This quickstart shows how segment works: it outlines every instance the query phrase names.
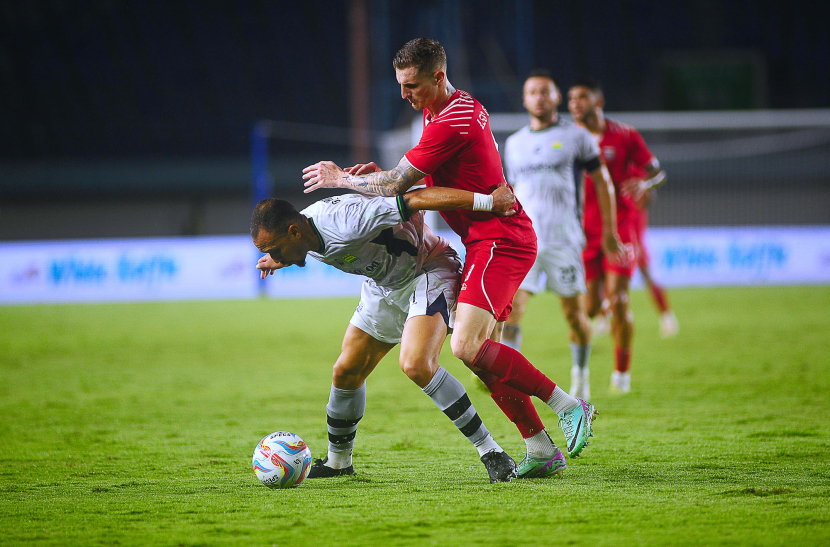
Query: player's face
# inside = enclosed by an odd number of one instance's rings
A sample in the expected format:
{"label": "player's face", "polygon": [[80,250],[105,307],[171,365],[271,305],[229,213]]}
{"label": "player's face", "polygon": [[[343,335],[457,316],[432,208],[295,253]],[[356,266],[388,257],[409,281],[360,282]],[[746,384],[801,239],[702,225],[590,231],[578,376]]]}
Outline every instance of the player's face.
{"label": "player's face", "polygon": [[568,91],[568,108],[573,117],[576,121],[581,122],[588,116],[593,115],[599,103],[599,99],[597,95],[587,88],[579,86],[575,86]]}
{"label": "player's face", "polygon": [[292,226],[287,234],[277,235],[262,229],[254,239],[254,243],[259,250],[264,253],[269,254],[274,261],[285,266],[297,265],[301,267],[305,266],[308,250],[302,243],[298,229],[295,234],[291,232],[291,228],[296,228],[296,226]]}
{"label": "player's face", "polygon": [[415,110],[421,111],[430,106],[437,98],[440,88],[439,84],[443,79],[443,72],[439,72],[434,75],[430,75],[419,73],[416,67],[410,67],[402,70],[396,69],[396,78],[401,87],[401,94],[402,98],[408,100]]}
{"label": "player's face", "polygon": [[524,106],[530,115],[536,118],[546,120],[551,118],[562,100],[558,90],[554,84],[550,79],[542,77],[531,77],[525,83],[523,89],[523,102]]}

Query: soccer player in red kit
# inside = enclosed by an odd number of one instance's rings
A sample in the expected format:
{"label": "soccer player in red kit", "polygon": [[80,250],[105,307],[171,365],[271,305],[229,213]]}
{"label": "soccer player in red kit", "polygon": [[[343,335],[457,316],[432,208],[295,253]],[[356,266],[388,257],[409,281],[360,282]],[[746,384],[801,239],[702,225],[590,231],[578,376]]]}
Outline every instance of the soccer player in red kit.
{"label": "soccer player in red kit", "polygon": [[[605,118],[603,111],[604,99],[601,87],[593,80],[582,80],[570,87],[568,107],[575,121],[589,130],[599,142],[601,153],[610,173],[616,192],[618,233],[624,248],[623,256],[615,261],[605,255],[601,246],[602,228],[600,211],[593,183],[586,175],[584,222],[587,243],[583,253],[586,271],[587,291],[586,305],[589,316],[593,318],[600,310],[604,296],[609,300],[612,317],[612,332],[615,348],[615,369],[612,374],[611,385],[613,390],[624,393],[630,390],[630,364],[633,335],[633,316],[630,309],[629,294],[630,279],[636,267],[636,224],[638,212],[635,200],[640,195],[663,184],[665,180],[665,173],[639,133],[631,126]],[[630,182],[624,189],[632,165],[644,168],[648,178]]]}
{"label": "soccer player in red kit", "polygon": [[[548,435],[531,401],[531,395],[540,398],[558,414],[570,456],[577,456],[587,443],[595,410],[590,403],[571,397],[537,369],[518,352],[499,343],[504,320],[509,316],[513,295],[535,261],[536,237],[530,220],[517,201],[515,215],[502,217],[492,214],[489,193],[505,182],[502,166],[486,109],[468,93],[454,88],[446,77],[447,61],[443,47],[432,39],[420,38],[409,42],[397,53],[393,62],[402,96],[417,110],[424,112],[424,132],[417,146],[410,150],[395,168],[384,172],[374,163],[356,165],[344,171],[331,162],[320,162],[304,169],[306,193],[322,187],[338,187],[387,196],[401,194],[422,179],[430,187],[464,189],[475,193],[472,210],[442,209],[441,214],[465,244],[466,254],[451,346],[453,353],[482,379],[498,406],[518,428],[526,442],[527,451],[518,468],[518,477],[541,477],[561,474],[566,465],[562,453]],[[441,209],[441,196],[436,196],[435,209]]]}

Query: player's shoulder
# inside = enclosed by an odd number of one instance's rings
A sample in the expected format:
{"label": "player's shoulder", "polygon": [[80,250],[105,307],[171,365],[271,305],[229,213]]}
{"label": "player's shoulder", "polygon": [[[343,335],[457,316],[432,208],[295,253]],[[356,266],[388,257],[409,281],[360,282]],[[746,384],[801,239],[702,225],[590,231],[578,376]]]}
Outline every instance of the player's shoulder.
{"label": "player's shoulder", "polygon": [[629,137],[638,133],[638,131],[631,125],[615,119],[606,118],[606,131],[610,133],[619,135],[623,137]]}
{"label": "player's shoulder", "polygon": [[469,128],[477,111],[483,108],[469,93],[459,90],[451,97],[449,102],[440,113],[431,120],[430,125],[434,125],[437,127],[456,128],[460,133],[465,133],[465,128]]}
{"label": "player's shoulder", "polygon": [[531,134],[530,126],[526,125],[508,136],[505,142],[507,145],[512,142],[520,141],[528,138]]}

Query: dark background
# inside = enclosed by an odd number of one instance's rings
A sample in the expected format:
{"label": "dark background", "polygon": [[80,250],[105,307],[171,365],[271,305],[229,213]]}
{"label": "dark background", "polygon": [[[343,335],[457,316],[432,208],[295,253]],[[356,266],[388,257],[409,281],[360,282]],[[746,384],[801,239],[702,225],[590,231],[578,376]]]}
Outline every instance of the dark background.
{"label": "dark background", "polygon": [[[448,76],[456,86],[471,92],[492,112],[521,111],[520,86],[525,74],[537,65],[551,69],[561,86],[584,74],[599,78],[605,86],[608,111],[830,108],[830,9],[827,2],[734,1],[681,3],[638,0],[580,2],[460,0],[402,3],[382,0],[315,2],[246,1],[83,1],[33,0],[0,3],[0,239],[55,237],[245,232],[249,196],[251,129],[259,119],[340,127],[359,125],[376,132],[407,125],[416,113],[400,97],[390,59],[411,37],[428,36],[438,39],[449,52]],[[320,144],[281,134],[271,142],[271,160],[278,191],[293,195],[301,167],[317,159],[354,160],[348,139]],[[357,70],[349,49],[354,43],[352,16],[360,7],[366,20],[366,74]],[[355,120],[355,84],[366,92],[370,107],[364,119]],[[125,208],[165,209],[150,220],[132,219]],[[107,207],[110,217],[90,215]]]}

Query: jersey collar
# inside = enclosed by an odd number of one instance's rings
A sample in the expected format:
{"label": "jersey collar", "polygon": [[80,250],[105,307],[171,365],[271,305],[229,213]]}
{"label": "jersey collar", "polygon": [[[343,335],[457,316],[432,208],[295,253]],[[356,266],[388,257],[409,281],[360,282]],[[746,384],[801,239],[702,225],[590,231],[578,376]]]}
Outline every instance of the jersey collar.
{"label": "jersey collar", "polygon": [[426,118],[427,122],[431,122],[436,118],[440,117],[447,108],[452,104],[454,100],[460,96],[461,90],[457,89],[448,99],[447,103],[441,111],[439,111],[435,117],[432,117],[428,109],[426,111]]}
{"label": "jersey collar", "polygon": [[318,238],[320,242],[320,248],[316,251],[321,255],[325,253],[325,241],[315,224],[313,218],[309,217],[306,217],[308,220],[311,226]]}
{"label": "jersey collar", "polygon": [[550,125],[542,129],[536,130],[530,129],[530,133],[540,133],[548,130],[553,128],[561,126],[563,123],[563,119],[561,115],[557,112],[555,121]]}

